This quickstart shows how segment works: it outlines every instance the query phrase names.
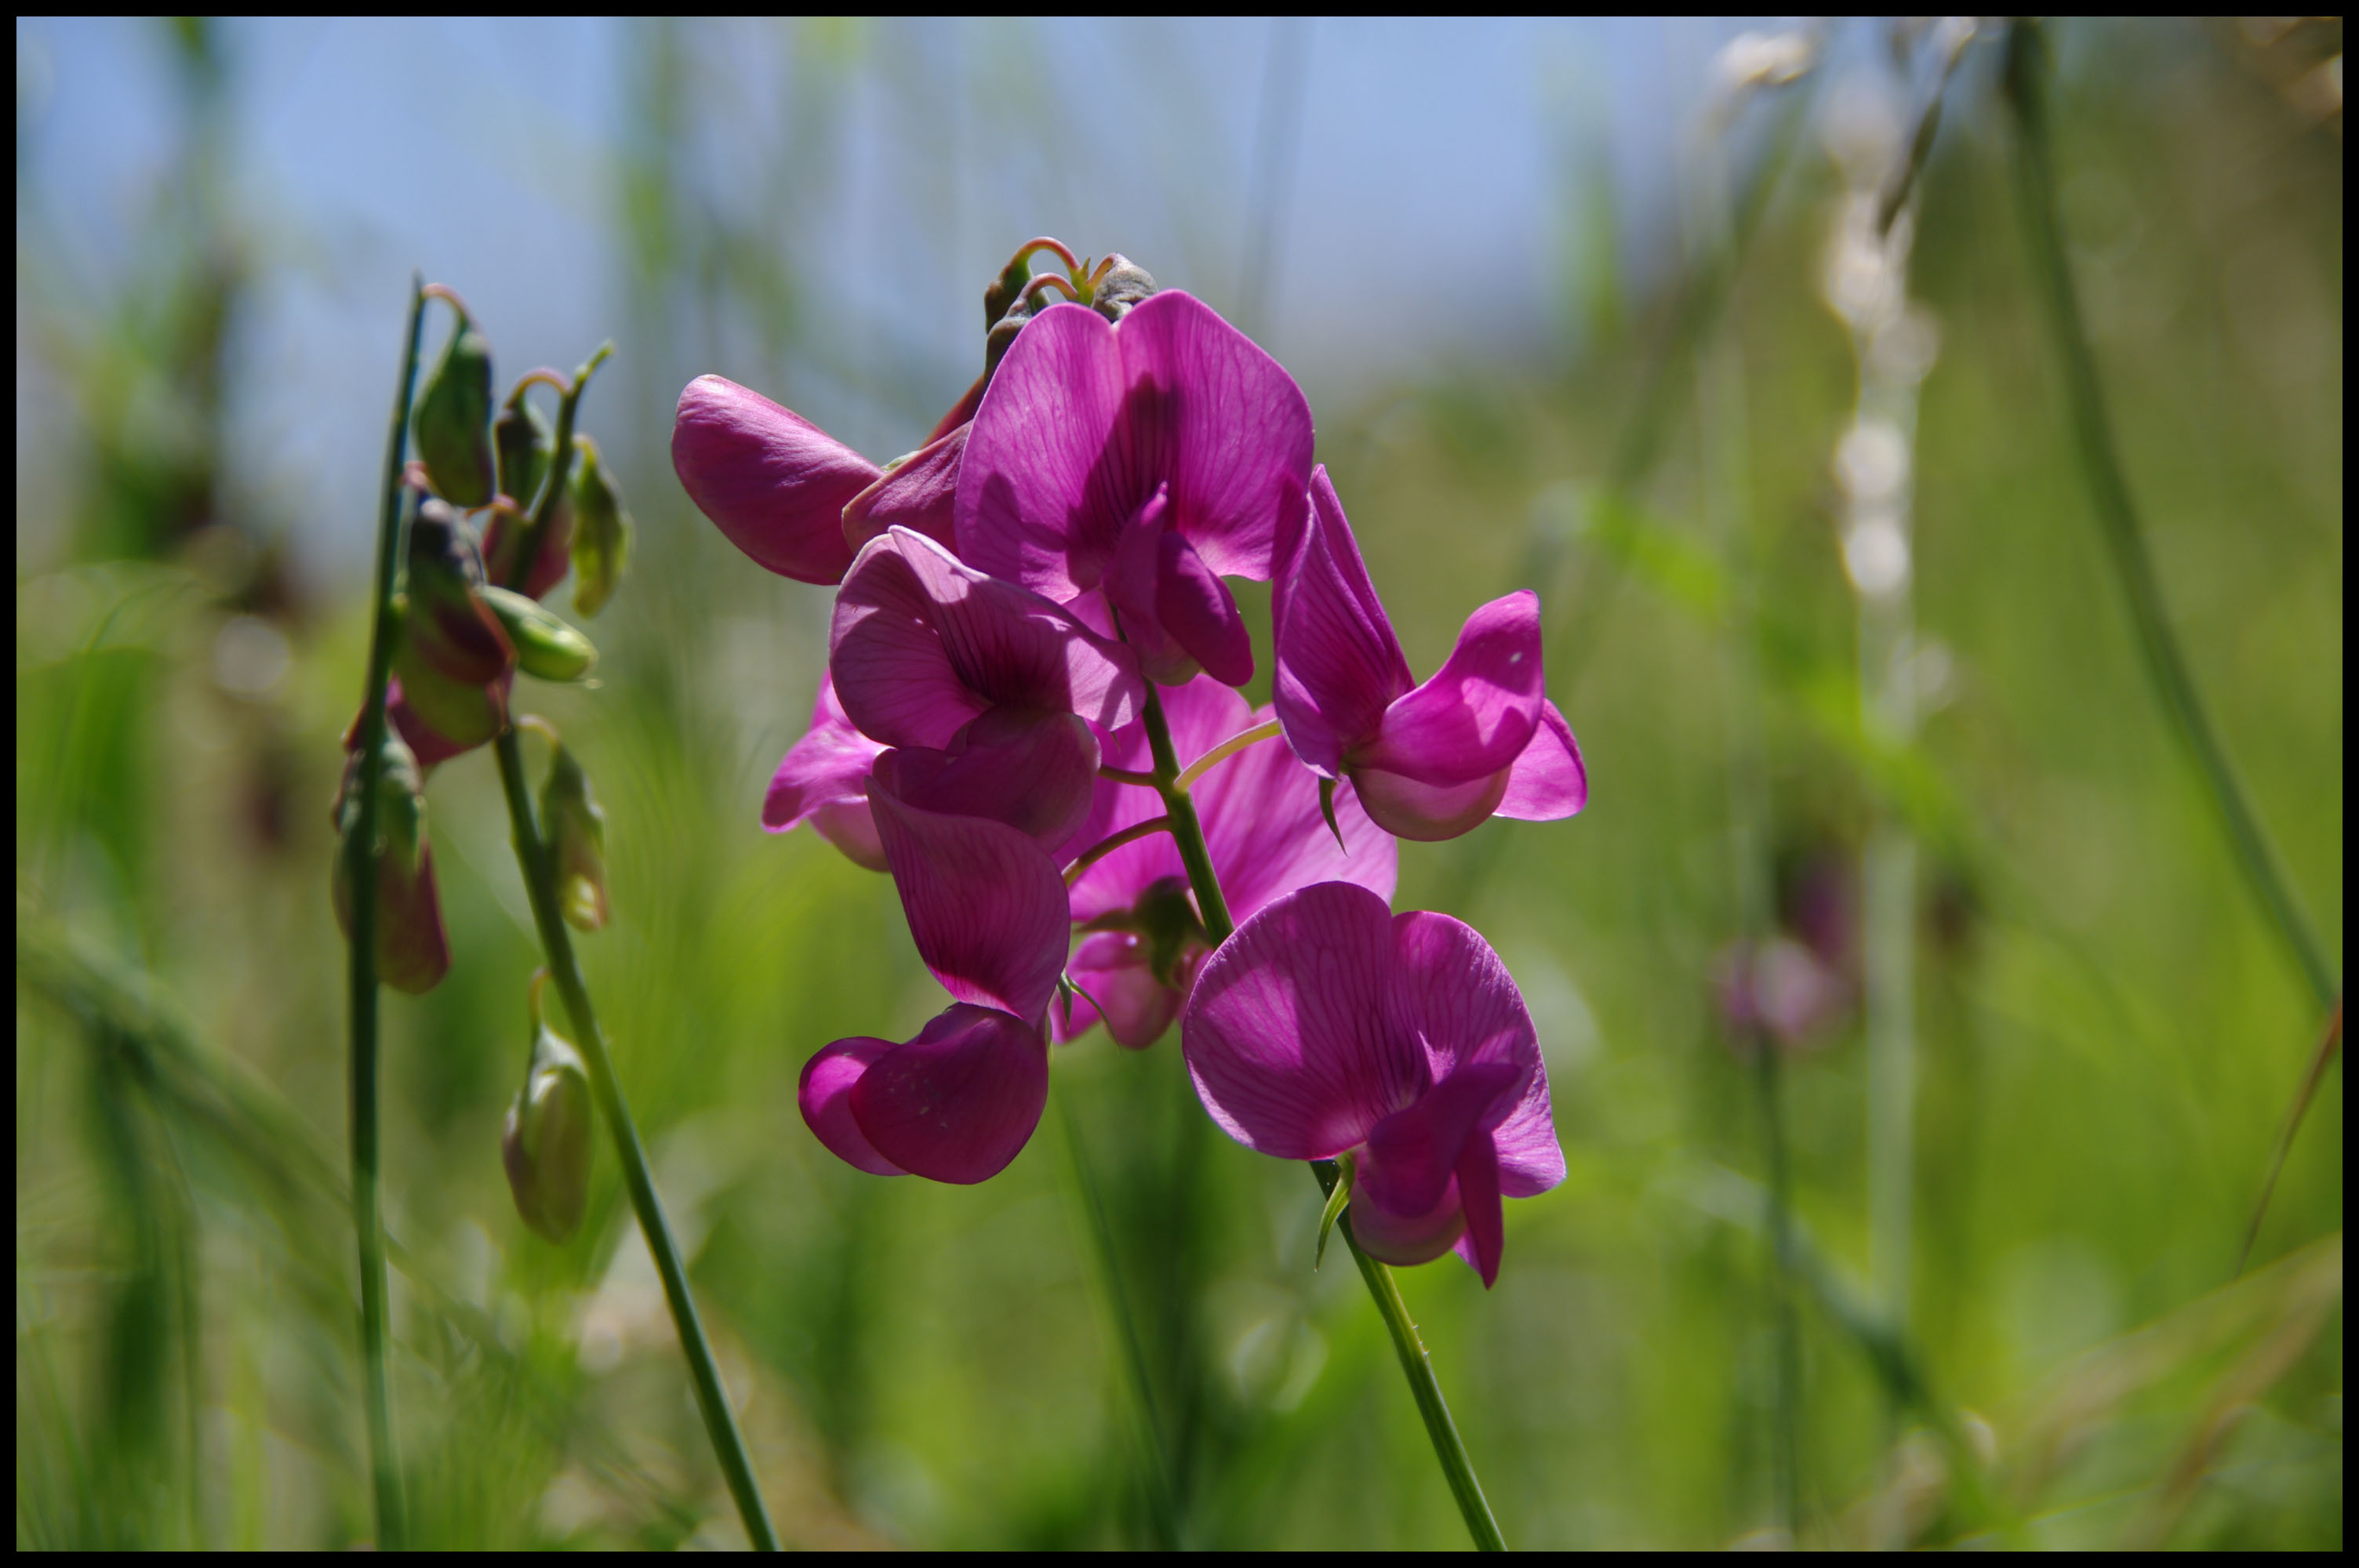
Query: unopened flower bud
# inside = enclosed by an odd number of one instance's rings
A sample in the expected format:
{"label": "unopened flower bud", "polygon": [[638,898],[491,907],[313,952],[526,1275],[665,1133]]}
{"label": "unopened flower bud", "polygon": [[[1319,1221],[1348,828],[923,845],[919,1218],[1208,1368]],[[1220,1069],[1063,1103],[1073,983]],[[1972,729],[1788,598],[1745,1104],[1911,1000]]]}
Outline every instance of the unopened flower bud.
{"label": "unopened flower bud", "polygon": [[551,1243],[563,1244],[578,1231],[586,1207],[593,1126],[592,1093],[586,1071],[575,1046],[550,1030],[542,1018],[539,996],[545,976],[536,977],[529,1003],[535,1033],[527,1079],[506,1112],[502,1133],[502,1158],[517,1212],[530,1228]]}
{"label": "unopened flower bud", "polygon": [[986,337],[985,378],[990,376],[1033,313],[1033,302],[1020,297],[1008,305],[990,328]]}
{"label": "unopened flower bud", "polygon": [[999,276],[986,287],[984,298],[986,331],[995,327],[1019,298],[1030,275],[1028,258],[1019,257],[1011,262]]}
{"label": "unopened flower bud", "polygon": [[602,929],[610,916],[603,875],[604,818],[585,773],[569,749],[558,744],[540,798],[540,812],[557,886],[560,909],[567,922],[583,932]]}
{"label": "unopened flower bud", "polygon": [[577,436],[575,460],[570,482],[570,495],[576,519],[571,555],[576,577],[573,607],[585,617],[594,616],[612,596],[625,570],[633,530],[632,521],[601,459],[596,443],[585,436]]}
{"label": "unopened flower bud", "polygon": [[462,750],[487,741],[506,725],[503,679],[515,658],[507,634],[483,595],[484,573],[471,529],[443,503],[430,499],[420,505],[409,535],[407,611],[395,665],[408,707],[431,728]]}
{"label": "unopened flower bud", "polygon": [[524,508],[531,507],[553,455],[555,438],[546,419],[526,396],[522,386],[507,401],[492,425],[497,464],[498,490]]}
{"label": "unopened flower bud", "polygon": [[1152,276],[1142,268],[1118,254],[1106,258],[1111,264],[1096,286],[1091,302],[1093,308],[1110,321],[1118,323],[1129,310],[1157,291],[1157,286]]}
{"label": "unopened flower bud", "polygon": [[527,674],[552,682],[571,682],[584,678],[596,665],[596,650],[586,637],[535,600],[496,586],[486,586],[482,595],[499,621],[516,652],[517,666]]}
{"label": "unopened flower bud", "polygon": [[[378,979],[413,995],[431,989],[448,970],[451,957],[440,911],[428,838],[421,770],[411,750],[388,729],[381,752],[374,827],[375,918],[374,946]],[[353,923],[351,841],[360,826],[360,752],[348,753],[346,769],[332,816],[342,841],[332,874],[332,896],[339,925],[349,941]]]}
{"label": "unopened flower bud", "polygon": [[[536,600],[548,593],[567,573],[574,528],[573,511],[569,495],[560,495],[542,538],[531,570],[520,590]],[[516,557],[530,525],[528,514],[504,505],[495,507],[484,529],[481,552],[488,581],[505,587],[515,581]]]}
{"label": "unopened flower bud", "polygon": [[419,400],[415,418],[417,448],[436,492],[454,504],[470,508],[489,503],[496,488],[495,459],[491,429],[494,405],[492,352],[489,341],[469,319],[461,320]]}

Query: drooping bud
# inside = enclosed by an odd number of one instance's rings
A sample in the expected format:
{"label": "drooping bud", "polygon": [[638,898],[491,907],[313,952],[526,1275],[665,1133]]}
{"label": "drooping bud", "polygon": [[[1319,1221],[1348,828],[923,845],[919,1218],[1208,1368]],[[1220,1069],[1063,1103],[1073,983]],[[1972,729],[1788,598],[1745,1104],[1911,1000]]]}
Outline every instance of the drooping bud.
{"label": "drooping bud", "polygon": [[494,408],[492,352],[489,341],[470,319],[462,319],[418,402],[415,421],[417,449],[437,493],[459,506],[471,508],[489,503],[495,491],[496,470],[491,427]]}
{"label": "drooping bud", "polygon": [[526,396],[527,388],[520,386],[511,395],[492,425],[497,464],[498,490],[524,508],[531,507],[554,452],[554,436],[546,419]]}
{"label": "drooping bud", "polygon": [[602,929],[610,916],[603,875],[604,819],[585,772],[571,752],[560,743],[555,746],[550,769],[541,795],[540,813],[557,885],[559,906],[567,923],[585,932]]}
{"label": "drooping bud", "polygon": [[575,517],[572,558],[576,579],[573,606],[584,617],[594,616],[612,596],[625,570],[633,530],[632,521],[603,462],[594,440],[577,435],[575,458],[569,489]]}
{"label": "drooping bud", "polygon": [[494,585],[482,589],[484,598],[499,621],[516,652],[518,668],[538,678],[557,683],[582,680],[595,665],[597,654],[589,639],[532,598]]}
{"label": "drooping bud", "polygon": [[484,572],[471,529],[446,503],[430,499],[421,503],[409,533],[408,607],[395,664],[408,705],[425,723],[462,750],[488,741],[506,726],[505,681],[515,656],[507,634],[484,596]]}
{"label": "drooping bud", "polygon": [[1030,276],[1028,257],[1020,256],[1011,261],[1000,276],[985,287],[984,300],[986,333],[995,326],[1020,297]]}
{"label": "drooping bud", "polygon": [[1033,301],[1020,297],[1008,305],[987,332],[984,375],[986,379],[995,373],[998,364],[1033,313]]}
{"label": "drooping bud", "polygon": [[[433,989],[450,968],[450,951],[440,912],[428,837],[421,770],[411,750],[388,728],[381,752],[374,828],[375,914],[374,946],[378,979],[412,995]],[[332,896],[339,925],[349,941],[354,922],[350,841],[360,827],[360,752],[351,751],[332,816],[341,841],[332,876]]]}
{"label": "drooping bud", "polygon": [[545,971],[535,976],[528,1000],[535,1036],[527,1080],[507,1111],[502,1131],[502,1158],[517,1213],[532,1230],[552,1243],[563,1244],[578,1231],[586,1207],[593,1129],[592,1101],[587,1073],[576,1048],[549,1027],[543,1018],[539,994],[547,978]]}
{"label": "drooping bud", "polygon": [[[548,593],[567,573],[574,528],[573,510],[569,493],[560,496],[532,567],[520,590],[536,600]],[[484,529],[482,554],[488,580],[501,587],[514,582],[516,560],[525,534],[529,531],[529,515],[504,505],[495,505]]]}
{"label": "drooping bud", "polygon": [[1107,257],[1108,265],[1096,286],[1091,302],[1093,308],[1110,321],[1118,323],[1128,311],[1158,290],[1155,281],[1144,269],[1117,254]]}

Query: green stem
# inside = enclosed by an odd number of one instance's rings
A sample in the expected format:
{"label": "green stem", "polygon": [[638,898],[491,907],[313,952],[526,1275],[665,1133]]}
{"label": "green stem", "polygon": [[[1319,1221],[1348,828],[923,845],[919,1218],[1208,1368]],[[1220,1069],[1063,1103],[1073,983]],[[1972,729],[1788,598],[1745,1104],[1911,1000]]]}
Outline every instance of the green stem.
{"label": "green stem", "polygon": [[2019,21],[2009,29],[2006,81],[2017,123],[2017,189],[2033,273],[2062,364],[2073,435],[2108,555],[2129,606],[2147,676],[2206,785],[2237,860],[2254,893],[2298,965],[2321,1010],[2332,1005],[2340,988],[2325,949],[2307,922],[2211,721],[2171,624],[2110,428],[2100,384],[2067,260],[2056,204],[2049,126],[2045,97],[2045,48],[2038,27]]}
{"label": "green stem", "polygon": [[349,1097],[352,1209],[359,1258],[364,1387],[377,1544],[386,1550],[402,1550],[406,1543],[399,1463],[392,1432],[386,1368],[387,1286],[379,1193],[378,1016],[376,868],[377,805],[386,723],[387,688],[397,645],[405,530],[402,476],[426,296],[414,276],[404,351],[387,444],[381,503],[367,680],[359,728],[356,809],[351,831],[342,846],[351,896],[349,1005],[351,1042]]}
{"label": "green stem", "polygon": [[1793,1289],[1796,1269],[1792,1234],[1790,1178],[1780,1093],[1780,1067],[1777,1043],[1758,1029],[1750,1032],[1763,1121],[1768,1197],[1767,1209],[1773,1267],[1771,1292],[1775,1360],[1773,1398],[1777,1427],[1775,1454],[1777,1503],[1789,1540],[1799,1542],[1800,1525],[1800,1346]]}
{"label": "green stem", "polygon": [[[1430,1364],[1389,1268],[1365,1255],[1353,1237],[1348,1213],[1339,1227],[1390,1335],[1440,1465],[1474,1543],[1481,1549],[1505,1551],[1505,1542],[1453,1422]],[[1209,933],[1216,947],[1233,935],[1235,929],[1212,865],[1202,830],[1190,798],[1176,788],[1180,767],[1158,696],[1150,685],[1144,710],[1158,786],[1172,823],[1171,829]],[[1325,1196],[1339,1176],[1334,1162],[1312,1162],[1310,1167]]]}
{"label": "green stem", "polygon": [[692,1375],[701,1414],[751,1542],[759,1550],[777,1551],[777,1544],[690,1292],[684,1262],[655,1187],[639,1134],[622,1091],[560,910],[556,882],[527,789],[518,732],[512,726],[495,743],[519,865],[551,976],[566,1006],[600,1110],[609,1126],[633,1206],[661,1280],[669,1310]]}

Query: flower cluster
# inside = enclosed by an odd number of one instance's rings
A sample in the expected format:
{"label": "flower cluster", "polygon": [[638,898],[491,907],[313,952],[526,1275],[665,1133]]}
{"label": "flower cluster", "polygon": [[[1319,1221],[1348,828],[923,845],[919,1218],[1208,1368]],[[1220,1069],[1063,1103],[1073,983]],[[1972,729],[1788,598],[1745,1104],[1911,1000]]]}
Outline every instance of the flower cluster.
{"label": "flower cluster", "polygon": [[[1478,933],[1439,914],[1390,914],[1400,839],[1447,839],[1495,815],[1536,820],[1571,816],[1585,804],[1586,774],[1569,724],[1545,696],[1538,597],[1517,592],[1478,609],[1432,679],[1414,680],[1324,468],[1314,467],[1311,412],[1291,376],[1206,305],[1114,256],[1093,270],[1055,241],[1033,241],[986,294],[986,372],[915,453],[877,466],[753,391],[705,375],[681,395],[671,450],[685,491],[737,546],[768,570],[837,589],[827,665],[808,731],[784,757],[761,812],[773,832],[809,825],[857,863],[892,875],[919,956],[952,1000],[914,1039],[833,1041],[802,1072],[800,1112],[825,1146],[862,1171],[972,1184],[997,1173],[1030,1139],[1047,1098],[1049,1047],[1103,1023],[1123,1046],[1148,1047],[1179,1018],[1186,1063],[1208,1112],[1245,1146],[1288,1159],[1344,1162],[1353,1237],[1380,1260],[1419,1263],[1454,1248],[1490,1282],[1500,1260],[1502,1197],[1537,1195],[1563,1176],[1536,1033],[1511,979]],[[1228,578],[1272,582],[1274,704],[1256,710],[1240,693],[1257,664]],[[1066,269],[1030,277],[1030,256],[1048,250]]]}

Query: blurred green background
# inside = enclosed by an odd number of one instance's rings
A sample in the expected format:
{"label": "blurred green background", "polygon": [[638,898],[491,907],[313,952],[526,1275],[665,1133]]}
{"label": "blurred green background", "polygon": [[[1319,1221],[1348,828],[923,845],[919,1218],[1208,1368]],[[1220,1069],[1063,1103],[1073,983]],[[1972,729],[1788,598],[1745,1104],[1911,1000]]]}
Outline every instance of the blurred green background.
{"label": "blurred green background", "polygon": [[[980,288],[1028,234],[1125,253],[1241,320],[1304,378],[1329,463],[1415,667],[1433,669],[1475,603],[1530,585],[1549,607],[1549,690],[1582,738],[1594,792],[1583,816],[1405,849],[1399,899],[1473,920],[1506,958],[1539,1023],[1571,1178],[1511,1212],[1497,1289],[1448,1259],[1402,1279],[1509,1542],[1525,1547],[1936,1544],[2340,1546],[2343,1528],[2342,1065],[2329,1067],[2240,1281],[2245,1231],[2325,1017],[2253,900],[2150,686],[2096,529],[2027,262],[1995,40],[1966,44],[1881,273],[1901,335],[1854,351],[1842,238],[1940,79],[1942,33],[1859,21],[1821,36],[1715,26],[70,24],[17,22],[16,1543],[339,1547],[370,1536],[345,1199],[343,952],[327,902],[338,736],[360,696],[373,492],[409,267],[466,293],[513,375],[619,344],[583,406],[640,524],[594,689],[531,689],[590,769],[608,814],[614,925],[581,946],[783,1536],[801,1545],[1441,1547],[1465,1539],[1377,1320],[1348,1269],[1311,1270],[1316,1188],[1216,1135],[1188,1092],[1177,1046],[1060,1048],[1043,1129],[1006,1173],[974,1189],[860,1176],[821,1151],[794,1110],[802,1061],[840,1034],[907,1035],[940,1007],[886,880],[756,823],[763,784],[810,709],[829,595],[755,569],[686,503],[665,452],[678,388],[710,369],[757,386],[880,459],[915,444],[978,366]],[[2062,217],[2125,462],[2195,676],[2339,976],[2343,920],[2343,167],[2340,22],[2060,26],[2053,95]],[[499,1169],[498,1121],[524,1066],[535,943],[486,753],[438,769],[429,793],[454,969],[427,998],[388,997],[386,1215],[396,1250],[394,1409],[419,1539],[453,1547],[741,1543],[608,1149],[576,1242],[552,1249],[516,1219]],[[1728,1000],[1771,957],[1804,998],[1767,1072]],[[1781,1276],[1762,1223],[1769,1086],[1789,1159],[1799,1255]],[[1871,1092],[1868,993],[1915,1067],[1905,1099]],[[1864,522],[1899,526],[1901,587],[1862,541]],[[1898,904],[1862,894],[1876,858],[1910,867]],[[1844,440],[1891,394],[1897,449]],[[1150,1369],[1151,1415],[1123,1368],[1130,1334]]]}

